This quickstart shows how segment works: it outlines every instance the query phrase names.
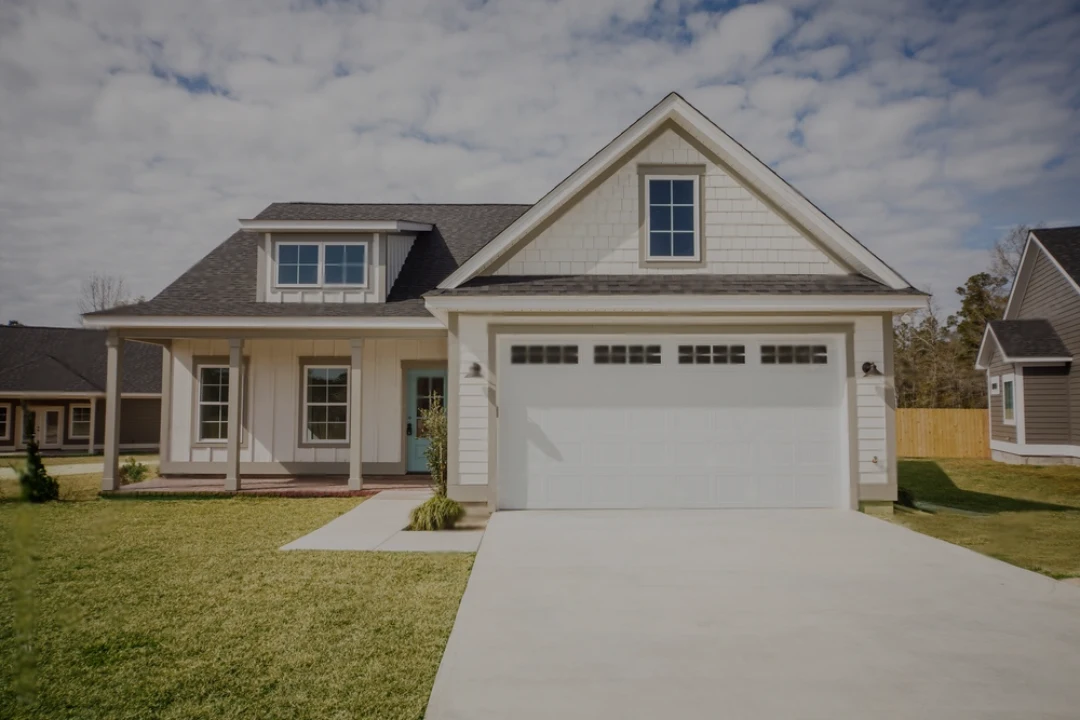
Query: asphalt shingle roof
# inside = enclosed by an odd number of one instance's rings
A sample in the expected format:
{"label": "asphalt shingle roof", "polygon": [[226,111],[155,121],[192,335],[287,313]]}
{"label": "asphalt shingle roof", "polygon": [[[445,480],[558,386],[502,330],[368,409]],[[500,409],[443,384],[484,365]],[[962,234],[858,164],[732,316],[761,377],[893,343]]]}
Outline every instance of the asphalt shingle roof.
{"label": "asphalt shingle roof", "polygon": [[1024,320],[999,320],[990,322],[990,327],[1003,353],[1009,358],[1031,358],[1072,357],[1070,353],[1050,322],[1045,319],[1026,319]]}
{"label": "asphalt shingle roof", "polygon": [[650,274],[644,275],[504,276],[476,277],[454,290],[439,289],[429,293],[434,296],[482,295],[501,296],[532,295],[590,295],[599,294],[622,295],[672,295],[693,294],[714,295],[737,294],[922,294],[914,288],[897,290],[860,275],[747,275],[725,274]]}
{"label": "asphalt shingle roof", "polygon": [[1080,226],[1042,229],[1036,229],[1032,231],[1045,248],[1061,266],[1075,281],[1080,282]]}
{"label": "asphalt shingle roof", "polygon": [[[33,392],[100,393],[105,391],[107,370],[106,345],[106,331],[75,328],[0,326],[0,392]],[[161,388],[162,351],[159,346],[136,342],[126,342],[122,362],[122,393],[159,393]]]}

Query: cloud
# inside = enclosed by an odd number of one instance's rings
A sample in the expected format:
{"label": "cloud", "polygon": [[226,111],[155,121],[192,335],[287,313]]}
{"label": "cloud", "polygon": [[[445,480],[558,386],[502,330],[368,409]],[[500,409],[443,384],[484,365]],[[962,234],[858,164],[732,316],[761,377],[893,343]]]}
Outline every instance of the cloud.
{"label": "cloud", "polygon": [[914,282],[940,292],[947,307],[954,287],[986,261],[985,248],[1007,223],[1074,216],[1080,175],[1077,120],[1080,20],[1068,2],[1008,3],[869,0],[769,0],[716,11],[697,0],[618,0],[484,3],[471,0],[355,1],[253,0],[141,3],[134,0],[41,0],[0,4],[0,320],[73,324],[79,285],[92,271],[123,274],[138,294],[153,295],[233,231],[238,217],[250,217],[271,201],[534,201],[672,89],[679,91]]}

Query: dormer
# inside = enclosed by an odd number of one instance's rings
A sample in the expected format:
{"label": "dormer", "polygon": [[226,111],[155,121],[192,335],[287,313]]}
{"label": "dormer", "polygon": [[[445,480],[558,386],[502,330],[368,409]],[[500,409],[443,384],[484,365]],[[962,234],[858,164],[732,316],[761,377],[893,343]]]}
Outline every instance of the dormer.
{"label": "dormer", "polygon": [[402,220],[335,221],[331,220],[272,220],[252,219],[239,221],[243,230],[260,233],[257,258],[257,301],[273,303],[384,303],[394,284],[418,233],[430,231],[433,225]]}

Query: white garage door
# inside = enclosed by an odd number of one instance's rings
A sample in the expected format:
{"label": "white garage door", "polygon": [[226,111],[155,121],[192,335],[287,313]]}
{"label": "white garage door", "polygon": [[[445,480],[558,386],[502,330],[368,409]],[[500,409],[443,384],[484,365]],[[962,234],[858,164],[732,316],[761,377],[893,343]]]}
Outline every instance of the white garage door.
{"label": "white garage door", "polygon": [[498,345],[498,506],[505,509],[564,508],[847,507],[849,495],[845,469],[846,427],[843,339],[839,336],[635,336],[501,336]]}

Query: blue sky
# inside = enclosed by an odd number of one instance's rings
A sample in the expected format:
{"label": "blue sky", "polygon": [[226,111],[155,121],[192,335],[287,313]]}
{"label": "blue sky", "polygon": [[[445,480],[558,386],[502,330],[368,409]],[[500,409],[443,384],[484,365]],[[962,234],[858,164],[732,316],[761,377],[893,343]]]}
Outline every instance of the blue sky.
{"label": "blue sky", "polygon": [[931,290],[946,311],[955,307],[954,287],[988,263],[987,247],[1016,223],[1080,224],[1080,9],[1075,1],[777,0],[756,3],[625,0],[577,2],[422,0],[384,2],[41,0],[0,6],[0,320],[74,325],[80,283],[93,272],[122,274],[136,293],[151,297],[265,205],[282,200],[532,202],[670,91],[676,89],[920,287]]}

